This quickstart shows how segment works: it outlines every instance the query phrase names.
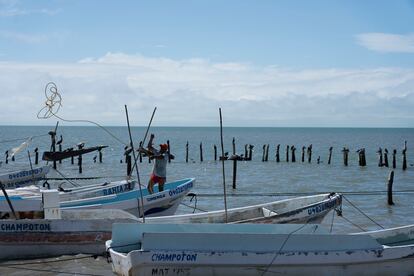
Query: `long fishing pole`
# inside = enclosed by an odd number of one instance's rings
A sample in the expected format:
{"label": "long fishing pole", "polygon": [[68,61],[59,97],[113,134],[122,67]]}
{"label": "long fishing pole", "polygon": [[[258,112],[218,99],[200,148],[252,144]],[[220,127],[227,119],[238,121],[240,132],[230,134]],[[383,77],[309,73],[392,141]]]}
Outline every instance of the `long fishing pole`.
{"label": "long fishing pole", "polygon": [[[141,202],[142,213],[143,223],[145,223],[145,216],[143,199],[143,195],[141,187],[140,177],[138,167],[136,160],[137,160],[134,148],[132,136],[131,132],[130,127],[128,112],[127,105],[125,105],[125,108],[127,123],[129,135],[131,147],[135,163],[134,164],[135,168],[136,167],[137,178],[139,186]],[[139,203],[138,205],[138,210],[139,208]]]}
{"label": "long fishing pole", "polygon": [[[153,118],[155,114],[157,107],[154,108],[154,109],[148,125],[146,131],[146,132],[144,136],[144,138],[142,142],[142,146],[144,146],[145,141],[147,137],[147,135],[149,131],[150,127],[152,123]],[[134,163],[132,167],[132,170],[133,170],[137,163],[137,160],[134,156]],[[131,142],[132,144],[132,139]],[[132,173],[132,171],[130,172]]]}
{"label": "long fishing pole", "polygon": [[228,222],[227,209],[227,203],[226,196],[227,198],[226,192],[225,177],[225,173],[224,154],[224,147],[223,138],[222,121],[222,117],[221,108],[219,108],[220,122],[220,134],[221,142],[222,160],[222,164],[223,182],[224,197],[225,213],[225,220],[226,224]]}

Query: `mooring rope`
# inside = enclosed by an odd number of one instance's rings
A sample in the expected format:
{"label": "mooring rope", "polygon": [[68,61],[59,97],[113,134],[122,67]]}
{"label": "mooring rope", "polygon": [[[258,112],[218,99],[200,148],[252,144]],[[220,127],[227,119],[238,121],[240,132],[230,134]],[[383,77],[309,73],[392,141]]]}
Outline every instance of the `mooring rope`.
{"label": "mooring rope", "polygon": [[366,214],[359,208],[349,200],[348,201],[347,197],[343,196],[344,199],[353,207],[357,210],[363,215],[367,218],[372,222],[374,223],[381,228],[384,229],[384,227],[382,226]]}

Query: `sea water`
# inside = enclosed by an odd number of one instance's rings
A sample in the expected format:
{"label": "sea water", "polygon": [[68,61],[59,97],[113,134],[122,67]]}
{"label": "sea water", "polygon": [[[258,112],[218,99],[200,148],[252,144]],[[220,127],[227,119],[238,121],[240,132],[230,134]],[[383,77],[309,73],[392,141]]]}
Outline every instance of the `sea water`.
{"label": "sea water", "polygon": [[[346,195],[343,204],[343,216],[348,220],[335,216],[329,216],[322,222],[330,228],[333,220],[333,232],[352,232],[379,229],[378,224],[384,227],[393,227],[414,223],[412,208],[414,201],[414,129],[386,128],[263,128],[223,127],[224,151],[232,155],[232,140],[235,139],[236,154],[244,154],[246,144],[254,144],[253,161],[239,161],[237,165],[237,189],[232,188],[233,162],[225,161],[225,182],[228,208],[263,203],[285,198],[294,194],[308,195],[329,192],[342,192]],[[167,181],[191,177],[196,178],[196,183],[192,191],[197,195],[197,208],[204,210],[224,209],[222,162],[214,161],[214,144],[217,148],[217,154],[221,156],[220,131],[219,127],[152,127],[145,140],[147,144],[150,132],[155,134],[154,146],[170,141],[171,152],[175,157],[167,167]],[[103,177],[98,180],[72,180],[81,185],[124,179],[126,174],[124,148],[129,142],[128,128],[124,127],[108,127],[104,129],[94,126],[65,126],[58,126],[56,141],[63,137],[63,149],[71,147],[76,148],[78,143],[83,142],[85,146],[108,145],[103,151],[103,163],[99,163],[99,159],[96,152],[83,155],[83,173],[79,175],[76,157],[74,166],[68,159],[57,165],[58,172],[51,171],[47,177],[61,177],[61,173],[67,177]],[[38,147],[41,159],[42,152],[50,150],[51,141],[48,133],[55,126],[0,126],[0,173],[16,170],[29,167],[28,150],[34,163],[34,149]],[[397,166],[394,181],[394,206],[387,205],[386,185],[391,168],[378,167],[378,152],[379,147],[388,149],[388,162],[392,166],[392,150],[397,149]],[[103,259],[97,260],[77,260],[82,265],[76,266],[69,264],[51,267],[58,271],[73,271],[101,275],[110,274],[110,267]],[[5,152],[23,143],[29,137],[33,137],[28,148],[18,153],[15,162],[5,163]],[[145,159],[137,165],[141,183],[146,185],[153,166]],[[144,139],[147,127],[132,127],[132,135],[135,147]],[[359,167],[356,150],[366,148],[367,167]],[[307,147],[312,144],[312,162],[308,163],[305,154],[305,163],[301,161],[302,146]],[[291,151],[289,151],[289,162],[286,162],[286,145],[296,147],[296,163],[291,163]],[[407,140],[407,170],[402,171],[402,150]],[[342,147],[350,148],[348,166],[343,165]],[[32,275],[33,271],[25,271],[17,268],[6,271],[15,275]],[[262,162],[263,145],[269,144],[269,162]],[[189,213],[195,209],[181,205],[177,213]],[[280,144],[280,163],[275,162],[275,147]],[[186,198],[183,203],[194,207],[195,199]],[[331,164],[328,164],[329,148],[333,147]],[[189,150],[188,163],[185,162],[187,141]],[[52,186],[59,185],[62,181],[48,181]],[[200,161],[200,143],[203,149],[203,162]],[[64,187],[71,187],[71,183],[65,180]],[[135,170],[132,177],[137,178]]]}

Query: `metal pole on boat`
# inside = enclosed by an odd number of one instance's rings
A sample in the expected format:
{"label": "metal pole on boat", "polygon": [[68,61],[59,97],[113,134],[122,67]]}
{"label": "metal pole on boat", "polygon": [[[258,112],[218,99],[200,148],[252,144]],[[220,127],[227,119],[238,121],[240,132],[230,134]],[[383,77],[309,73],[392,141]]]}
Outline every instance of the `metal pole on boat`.
{"label": "metal pole on boat", "polygon": [[0,187],[3,192],[4,195],[12,212],[14,217],[16,218],[14,219],[18,219],[18,218],[16,214],[12,204],[4,187],[3,183],[0,180]]}
{"label": "metal pole on boat", "polygon": [[[157,108],[156,106],[154,109],[149,123],[143,140],[142,141],[142,146],[146,145],[145,144],[145,141],[150,127],[154,116]],[[134,155],[134,166],[133,164],[132,169],[133,171],[136,166],[137,168],[137,160],[135,154]],[[125,105],[126,113],[127,111],[127,106]],[[131,147],[133,143],[131,139]],[[130,134],[130,138],[132,139],[132,137]],[[128,117],[128,112],[127,114],[127,119]],[[128,120],[128,125],[129,123],[129,118]],[[149,157],[149,161],[150,163],[150,159]],[[133,151],[135,150],[133,149],[132,149]],[[139,185],[141,185],[140,182]],[[132,175],[132,170],[131,173]],[[140,143],[141,145],[141,142]],[[138,172],[137,173],[138,175]]]}
{"label": "metal pole on boat", "polygon": [[[136,169],[138,184],[140,192],[141,204],[142,213],[143,223],[145,223],[145,216],[143,198],[143,194],[142,192],[140,179],[136,156],[135,151],[133,144],[132,134],[131,133],[129,119],[127,105],[125,105],[125,109],[127,122],[128,130],[130,139],[130,143],[133,155],[134,161],[134,165]],[[143,141],[145,141],[146,136],[148,132],[149,127],[148,125],[147,131],[146,133]],[[153,116],[154,114],[156,109],[155,107],[154,111]],[[152,120],[152,119],[153,115],[151,118],[151,122]]]}
{"label": "metal pole on boat", "polygon": [[[226,197],[227,197],[226,193],[225,176],[225,168],[224,159],[223,157],[222,160],[222,164],[223,182],[224,196],[225,214],[225,220],[226,224],[228,222],[227,209],[227,202]],[[220,128],[221,146],[222,156],[224,157],[224,147],[223,138],[222,121],[222,117],[221,108],[219,108],[220,122]]]}

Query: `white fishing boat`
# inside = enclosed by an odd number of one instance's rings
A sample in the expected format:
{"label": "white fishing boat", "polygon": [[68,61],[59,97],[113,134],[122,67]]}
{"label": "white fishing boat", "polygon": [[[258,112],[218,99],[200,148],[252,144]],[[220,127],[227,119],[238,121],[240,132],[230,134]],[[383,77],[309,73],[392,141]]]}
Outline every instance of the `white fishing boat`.
{"label": "white fishing boat", "polygon": [[51,166],[42,166],[40,167],[36,167],[32,169],[9,172],[4,174],[0,174],[0,181],[4,186],[5,189],[12,189],[25,186],[32,185],[37,185],[38,181],[43,180],[49,171]]}
{"label": "white fishing boat", "polygon": [[[322,194],[310,196],[304,196],[287,199],[261,204],[236,208],[231,208],[227,210],[227,223],[316,223],[320,223],[327,214],[336,208],[340,208],[342,201],[342,194],[331,193],[329,194]],[[226,210],[219,210],[214,211],[199,213],[147,218],[146,223],[226,223]]]}
{"label": "white fishing boat", "polygon": [[46,191],[50,199],[43,199],[44,210],[36,212],[26,212],[23,219],[0,219],[0,260],[22,259],[48,257],[75,254],[102,254],[105,250],[104,242],[111,237],[112,225],[115,222],[133,222],[139,220],[134,216],[126,211],[109,209],[105,210],[96,209],[92,210],[59,210],[59,203],[57,191],[52,200],[53,192]]}
{"label": "white fishing boat", "polygon": [[366,234],[371,236],[377,240],[382,244],[392,246],[401,245],[414,244],[414,225],[407,225],[403,226],[391,228],[372,231],[356,233],[352,235],[366,235]]}
{"label": "white fishing boat", "polygon": [[375,238],[367,234],[352,235],[348,234],[330,234],[320,230],[318,225],[302,224],[277,224],[271,225],[245,224],[152,224],[133,223],[133,224],[113,224],[112,240],[106,241],[106,247],[111,256],[113,271],[119,275],[265,275],[283,274],[294,275],[412,275],[414,271],[414,244],[398,246],[389,246],[382,244]]}
{"label": "white fishing boat", "polygon": [[[137,216],[156,216],[171,215],[175,213],[181,201],[194,186],[195,179],[189,178],[164,184],[164,191],[150,194],[146,188],[123,191],[122,193],[116,193],[116,189],[104,187],[100,192],[107,194],[99,195],[93,194],[98,191],[88,191],[82,196],[79,192],[74,192],[71,197],[67,198],[63,197],[60,201],[60,207],[62,210],[69,209],[119,209],[127,211]],[[25,195],[10,195],[9,198],[14,209],[15,213],[30,211],[42,210],[41,196]],[[11,209],[5,196],[0,196],[0,211],[3,217],[7,212],[10,216]],[[141,192],[142,190],[144,213],[141,207]]]}

